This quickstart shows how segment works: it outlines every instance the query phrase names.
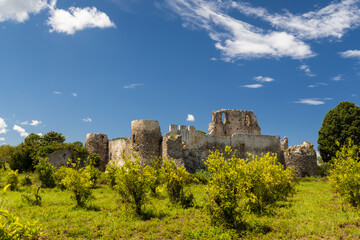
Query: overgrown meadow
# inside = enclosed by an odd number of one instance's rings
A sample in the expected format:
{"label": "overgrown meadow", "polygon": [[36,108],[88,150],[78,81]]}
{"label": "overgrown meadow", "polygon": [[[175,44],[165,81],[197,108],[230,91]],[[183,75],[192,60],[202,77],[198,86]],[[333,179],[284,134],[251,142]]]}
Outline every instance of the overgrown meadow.
{"label": "overgrown meadow", "polygon": [[108,165],[105,173],[98,170],[100,159],[98,155],[90,155],[85,161],[80,159],[70,160],[67,165],[56,169],[49,164],[46,158],[39,158],[33,172],[4,169],[0,169],[0,239],[240,239],[356,239],[360,237],[359,223],[358,200],[360,173],[360,166],[358,162],[359,148],[350,142],[338,152],[336,161],[332,164],[329,177],[295,179],[292,169],[284,170],[277,160],[275,155],[249,156],[250,161],[237,158],[229,146],[224,153],[214,150],[205,161],[207,169],[190,174],[182,167],[176,167],[172,160],[154,159],[147,165],[143,164],[139,158],[133,159],[125,156],[124,166]]}

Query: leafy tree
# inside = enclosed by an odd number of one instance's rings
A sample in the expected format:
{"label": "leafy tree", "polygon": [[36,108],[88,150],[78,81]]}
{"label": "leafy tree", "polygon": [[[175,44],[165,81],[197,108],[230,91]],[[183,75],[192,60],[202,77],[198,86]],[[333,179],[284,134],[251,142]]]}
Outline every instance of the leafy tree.
{"label": "leafy tree", "polygon": [[[342,102],[327,113],[324,118],[321,129],[319,131],[318,143],[318,147],[321,156],[324,162],[329,162],[332,158],[336,156],[336,152],[340,150],[340,146],[346,144],[348,138],[352,139],[355,145],[360,145],[360,108],[353,103],[349,102]],[[337,141],[340,145],[336,145]]]}
{"label": "leafy tree", "polygon": [[21,172],[31,170],[33,170],[33,166],[32,147],[28,146],[23,143],[21,143],[21,144],[13,148],[13,149],[9,158],[9,162],[10,168],[14,170],[18,170]]}
{"label": "leafy tree", "polygon": [[50,131],[43,136],[43,140],[42,140],[44,145],[48,145],[54,143],[63,143],[65,141],[65,137],[60,133],[54,132],[55,131]]}
{"label": "leafy tree", "polygon": [[10,145],[3,145],[1,146],[0,147],[0,168],[4,168],[4,170],[6,166],[5,163],[8,162],[11,154],[12,148]]}

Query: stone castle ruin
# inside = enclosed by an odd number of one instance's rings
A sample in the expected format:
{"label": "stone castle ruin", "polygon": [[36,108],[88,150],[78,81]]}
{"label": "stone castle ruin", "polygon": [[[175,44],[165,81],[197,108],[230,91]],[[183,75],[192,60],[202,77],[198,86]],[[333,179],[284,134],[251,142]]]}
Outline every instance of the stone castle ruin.
{"label": "stone castle ruin", "polygon": [[[188,171],[192,173],[196,170],[206,168],[203,162],[209,154],[209,150],[218,149],[223,152],[226,146],[231,146],[237,157],[247,158],[247,153],[258,155],[269,152],[277,154],[279,162],[285,166],[293,166],[298,176],[316,175],[316,155],[309,154],[315,152],[311,144],[296,146],[303,150],[293,151],[292,147],[288,148],[286,136],[281,143],[279,135],[261,135],[261,130],[256,117],[252,111],[222,109],[218,111],[213,111],[212,116],[212,121],[209,125],[209,134],[205,134],[200,131],[196,131],[195,127],[182,125],[170,125],[168,134],[162,135],[158,121],[154,120],[135,120],[131,122],[131,138],[122,138],[109,141],[105,134],[95,133],[89,133],[86,137],[86,147],[90,153],[98,153],[102,159],[101,170],[104,170],[106,163],[111,162],[120,165],[124,163],[123,158],[123,154],[130,156],[139,156],[144,163],[148,163],[152,157],[159,157],[171,159],[179,166],[183,165]],[[297,172],[296,169],[302,169]]]}

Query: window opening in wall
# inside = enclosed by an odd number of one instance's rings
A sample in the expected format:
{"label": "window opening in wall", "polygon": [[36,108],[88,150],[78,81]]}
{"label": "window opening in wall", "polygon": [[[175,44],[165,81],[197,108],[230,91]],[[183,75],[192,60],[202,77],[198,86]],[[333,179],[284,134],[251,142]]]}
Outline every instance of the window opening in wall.
{"label": "window opening in wall", "polygon": [[221,118],[223,125],[226,121],[226,117],[225,113],[223,113],[221,114]]}
{"label": "window opening in wall", "polygon": [[133,143],[135,143],[135,133],[132,138],[133,138]]}

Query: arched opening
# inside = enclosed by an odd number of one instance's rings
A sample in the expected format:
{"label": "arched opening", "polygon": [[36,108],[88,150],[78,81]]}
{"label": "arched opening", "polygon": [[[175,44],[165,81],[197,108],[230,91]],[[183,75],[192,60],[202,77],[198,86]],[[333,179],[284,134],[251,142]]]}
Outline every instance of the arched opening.
{"label": "arched opening", "polygon": [[226,122],[226,115],[227,114],[223,113],[221,115],[221,120],[224,125]]}

